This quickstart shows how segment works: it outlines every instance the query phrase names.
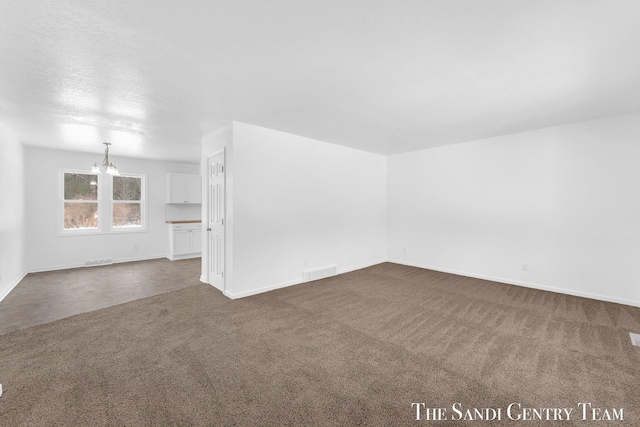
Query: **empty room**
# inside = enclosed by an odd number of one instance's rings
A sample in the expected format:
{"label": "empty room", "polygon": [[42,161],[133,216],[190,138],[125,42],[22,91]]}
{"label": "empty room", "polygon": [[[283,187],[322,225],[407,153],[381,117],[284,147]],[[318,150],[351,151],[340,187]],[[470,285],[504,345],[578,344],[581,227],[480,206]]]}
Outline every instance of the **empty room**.
{"label": "empty room", "polygon": [[628,0],[342,0],[151,1],[5,0],[0,3],[0,426],[277,426],[640,425],[640,3]]}

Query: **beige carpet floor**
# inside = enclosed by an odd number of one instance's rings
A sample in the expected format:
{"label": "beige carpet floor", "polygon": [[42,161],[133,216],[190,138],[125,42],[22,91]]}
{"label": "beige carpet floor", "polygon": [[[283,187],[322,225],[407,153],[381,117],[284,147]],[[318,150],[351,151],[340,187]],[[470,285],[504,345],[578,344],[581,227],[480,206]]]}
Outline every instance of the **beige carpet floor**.
{"label": "beige carpet floor", "polygon": [[[631,346],[628,332],[640,332],[640,308],[613,304],[386,263],[347,274],[234,301],[204,284],[0,335],[0,381],[5,389],[0,401],[0,426],[157,426],[174,425],[239,426],[470,425],[622,425],[640,426],[640,348]],[[565,408],[573,410],[570,422],[509,420],[505,411],[512,402],[527,408]],[[501,408],[502,421],[452,422],[456,402],[463,411],[469,408]],[[417,421],[413,401],[447,409],[447,421]],[[606,423],[582,419],[581,401],[601,409],[598,416],[623,413],[624,420]],[[528,413],[522,408],[511,415]]]}

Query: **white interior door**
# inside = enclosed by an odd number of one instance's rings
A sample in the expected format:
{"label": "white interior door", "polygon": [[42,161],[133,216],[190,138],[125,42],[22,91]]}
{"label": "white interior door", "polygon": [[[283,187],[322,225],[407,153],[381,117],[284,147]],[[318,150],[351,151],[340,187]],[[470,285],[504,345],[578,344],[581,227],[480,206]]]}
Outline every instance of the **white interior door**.
{"label": "white interior door", "polygon": [[224,150],[208,158],[208,217],[207,221],[208,249],[208,282],[224,293],[225,287],[224,271],[225,267],[225,181],[224,158]]}

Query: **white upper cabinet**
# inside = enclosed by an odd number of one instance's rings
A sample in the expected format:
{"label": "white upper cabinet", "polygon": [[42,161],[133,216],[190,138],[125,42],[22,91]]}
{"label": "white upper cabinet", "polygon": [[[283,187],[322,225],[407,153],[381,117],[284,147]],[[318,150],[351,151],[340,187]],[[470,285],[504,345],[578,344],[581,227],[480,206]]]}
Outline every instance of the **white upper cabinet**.
{"label": "white upper cabinet", "polygon": [[188,203],[186,189],[186,175],[182,174],[168,173],[168,196],[167,203]]}
{"label": "white upper cabinet", "polygon": [[186,194],[188,203],[201,203],[202,189],[202,180],[200,175],[186,175]]}
{"label": "white upper cabinet", "polygon": [[168,187],[167,203],[178,203],[182,204],[186,203],[197,204],[201,204],[201,176],[197,175],[174,173],[167,173],[167,189]]}

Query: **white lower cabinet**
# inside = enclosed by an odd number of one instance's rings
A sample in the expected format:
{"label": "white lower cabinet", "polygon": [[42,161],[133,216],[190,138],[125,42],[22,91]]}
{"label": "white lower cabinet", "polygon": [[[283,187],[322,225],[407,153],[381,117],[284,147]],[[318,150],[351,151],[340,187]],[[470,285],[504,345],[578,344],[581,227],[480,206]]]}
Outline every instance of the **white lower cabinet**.
{"label": "white lower cabinet", "polygon": [[191,235],[190,244],[190,249],[191,253],[196,254],[198,254],[198,256],[201,256],[202,250],[202,237],[201,226],[200,226],[197,231],[193,231]]}
{"label": "white lower cabinet", "polygon": [[202,243],[202,224],[198,223],[188,224],[184,223],[182,224],[171,224],[170,229],[170,253],[168,258],[172,260],[200,257],[202,250],[201,241]]}

